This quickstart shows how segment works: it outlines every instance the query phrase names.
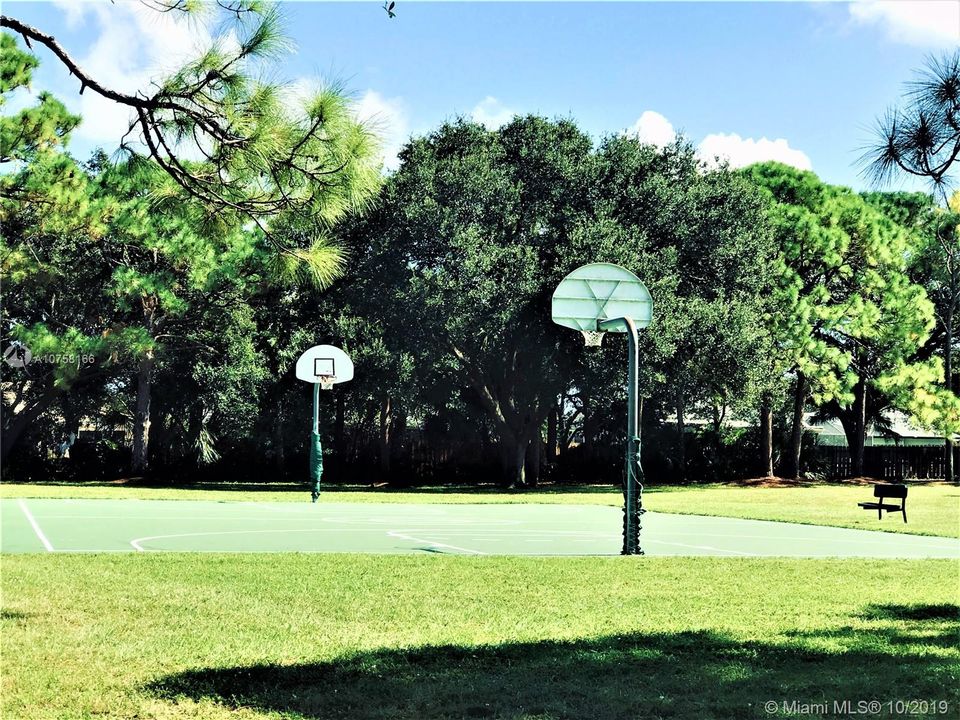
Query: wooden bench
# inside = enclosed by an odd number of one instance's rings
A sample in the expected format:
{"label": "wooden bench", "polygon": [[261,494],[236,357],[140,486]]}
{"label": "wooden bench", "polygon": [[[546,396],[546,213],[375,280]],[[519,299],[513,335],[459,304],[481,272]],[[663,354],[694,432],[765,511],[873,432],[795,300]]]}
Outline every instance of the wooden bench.
{"label": "wooden bench", "polygon": [[[908,490],[907,486],[899,484],[879,484],[874,486],[874,497],[879,499],[875,502],[864,502],[858,503],[859,507],[869,510],[877,510],[878,514],[878,519],[882,519],[882,513],[884,510],[888,512],[898,512],[902,514],[903,520],[906,524],[907,521],[905,509],[905,503]],[[884,502],[884,498],[897,498],[901,500],[899,505]]]}

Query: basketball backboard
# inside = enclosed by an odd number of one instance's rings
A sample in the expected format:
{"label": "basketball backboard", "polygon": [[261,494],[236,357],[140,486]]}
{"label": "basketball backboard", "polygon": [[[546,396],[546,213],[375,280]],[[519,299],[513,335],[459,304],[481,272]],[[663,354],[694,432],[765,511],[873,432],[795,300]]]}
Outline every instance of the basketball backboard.
{"label": "basketball backboard", "polygon": [[623,540],[622,555],[640,555],[640,519],[644,511],[642,505],[643,475],[640,463],[639,348],[638,329],[648,327],[652,318],[652,300],[649,290],[637,276],[625,268],[610,263],[591,263],[575,269],[560,282],[552,297],[552,318],[555,323],[581,332],[587,347],[599,347],[606,332],[627,333],[627,439],[625,453]]}
{"label": "basketball backboard", "polygon": [[[650,293],[642,281],[628,269],[609,263],[593,263],[579,267],[566,276],[557,287],[552,297],[552,318],[555,323],[585,333],[597,334],[600,321],[624,317],[630,317],[638,329],[649,326],[652,316],[652,299]],[[626,328],[610,327],[605,331],[614,332],[625,332]]]}
{"label": "basketball backboard", "polygon": [[297,361],[295,369],[297,378],[306,382],[319,383],[325,386],[345,382],[351,380],[354,374],[353,363],[344,351],[334,346],[328,345],[317,345],[304,352]]}

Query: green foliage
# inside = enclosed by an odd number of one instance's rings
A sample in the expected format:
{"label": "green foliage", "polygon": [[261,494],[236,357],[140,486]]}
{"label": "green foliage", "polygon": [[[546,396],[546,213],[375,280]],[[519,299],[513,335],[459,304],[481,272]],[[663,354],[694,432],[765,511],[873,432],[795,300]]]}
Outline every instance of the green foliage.
{"label": "green foliage", "polygon": [[[456,377],[493,424],[510,456],[508,473],[519,473],[523,451],[565,384],[557,362],[558,336],[546,317],[549,294],[570,263],[557,251],[568,243],[578,221],[589,212],[589,196],[584,191],[592,165],[590,140],[570,122],[521,117],[495,133],[463,121],[445,125],[427,137],[416,139],[401,153],[405,163],[385,188],[382,205],[354,230],[351,244],[366,251],[359,260],[367,277],[380,283],[383,290],[370,300],[373,316],[381,303],[403,333],[398,349],[420,356],[425,378]],[[427,357],[421,357],[424,337],[431,338]]]}
{"label": "green foliage", "polygon": [[888,109],[885,115],[876,122],[875,143],[861,158],[865,175],[877,185],[882,186],[898,177],[911,176],[926,179],[945,205],[954,180],[955,167],[960,152],[960,51],[955,49],[941,55],[928,57],[924,67],[909,85],[901,106]]}
{"label": "green foliage", "polygon": [[[248,303],[267,285],[304,275],[317,286],[329,285],[342,271],[343,256],[323,226],[358,205],[376,183],[363,190],[363,168],[344,171],[361,174],[343,183],[331,173],[328,190],[313,193],[323,222],[291,211],[276,215],[267,233],[261,221],[250,222],[237,212],[212,213],[209,204],[182,189],[154,163],[135,158],[115,165],[99,154],[82,168],[58,147],[64,125],[52,122],[27,124],[14,154],[25,160],[0,180],[0,217],[5,227],[0,254],[7,291],[19,298],[15,309],[7,313],[7,337],[23,340],[36,356],[55,357],[28,375],[3,367],[4,381],[17,388],[14,405],[44,413],[58,395],[86,387],[88,394],[104,394],[103,376],[113,377],[112,390],[100,398],[106,404],[119,388],[131,402],[130,372],[145,359],[156,365],[151,377],[161,385],[154,408],[156,430],[168,460],[187,455],[208,463],[217,457],[216,442],[236,443],[256,423],[258,386],[267,374],[257,356],[253,340],[253,311]],[[7,38],[4,43],[6,90],[27,82],[34,61]],[[331,90],[316,101],[312,109],[346,132],[352,124],[344,97]],[[260,53],[270,38],[250,39]],[[15,423],[18,416],[12,405],[4,420]],[[286,252],[277,253],[277,238],[290,245]],[[54,102],[45,112],[62,107]],[[97,415],[96,402],[87,408]]]}
{"label": "green foliage", "polygon": [[[86,172],[60,150],[77,119],[66,112],[60,103],[41,93],[38,104],[15,115],[0,117],[0,137],[4,160],[15,160],[12,171],[0,177],[0,221],[4,230],[0,248],[0,260],[7,297],[16,299],[5,306],[4,340],[18,339],[29,347],[37,361],[24,370],[2,367],[4,387],[4,453],[26,428],[24,423],[46,411],[59,395],[110,370],[115,372],[151,342],[137,327],[118,324],[104,314],[103,299],[97,291],[111,273],[103,241],[112,202],[96,198]],[[0,35],[0,71],[4,101],[15,91],[29,85],[36,59],[18,50],[11,36]]]}
{"label": "green foliage", "polygon": [[941,358],[934,358],[928,361],[909,364],[901,363],[877,380],[877,387],[892,399],[894,403],[912,416],[920,427],[934,429],[946,437],[960,432],[960,397],[940,385],[945,372]]}
{"label": "green foliage", "polygon": [[[46,91],[38,94],[38,103],[11,116],[0,116],[0,163],[30,160],[63,146],[68,140],[70,131],[79,123],[80,118],[67,112],[64,105]],[[19,49],[13,36],[0,32],[0,112],[5,106],[8,93],[29,87],[32,73],[39,63],[35,57]]]}
{"label": "green foliage", "polygon": [[[370,129],[356,119],[354,104],[338,84],[326,84],[302,93],[269,78],[268,70],[294,49],[284,34],[280,6],[241,2],[237,9],[222,5],[224,21],[209,47],[168,76],[148,100],[137,107],[138,119],[134,129],[142,135],[149,150],[149,162],[156,162],[172,180],[168,193],[185,192],[202,205],[208,214],[231,214],[234,225],[252,222],[270,237],[276,248],[308,266],[318,282],[329,283],[339,269],[331,252],[325,252],[322,241],[327,231],[348,212],[362,212],[380,186],[379,142]],[[183,147],[191,148],[203,158],[198,162],[183,158]],[[132,161],[144,163],[132,145],[128,145]],[[293,239],[286,232],[293,223],[300,237]],[[178,3],[172,9],[189,12],[195,9]],[[280,274],[289,274],[291,268],[283,266]],[[205,11],[213,13],[222,8],[206,7]]]}
{"label": "green foliage", "polygon": [[[654,324],[642,333],[641,385],[647,394],[678,388],[689,402],[751,405],[762,383],[748,368],[766,349],[761,322],[767,285],[763,271],[773,250],[764,228],[761,198],[743,178],[727,171],[703,173],[690,146],[681,144],[661,152],[624,137],[610,137],[597,149],[571,122],[522,117],[494,132],[461,120],[413,142],[402,152],[403,165],[384,190],[380,207],[344,234],[355,255],[351,308],[370,323],[386,319],[393,331],[388,348],[417,357],[415,386],[425,391],[420,397],[444,416],[463,409],[495,432],[510,476],[522,462],[522,448],[540,433],[540,425],[561,394],[572,394],[597,417],[616,418],[621,411],[625,348],[612,335],[602,361],[582,349],[580,338],[549,323],[550,293],[564,275],[584,262],[605,261],[623,264],[647,281],[655,300]],[[614,422],[613,437],[622,434],[622,422]]]}
{"label": "green foliage", "polygon": [[[34,224],[39,229],[69,229],[72,222],[89,218],[82,174],[72,160],[58,152],[68,140],[70,131],[79,123],[79,117],[69,114],[64,106],[49,93],[40,92],[37,103],[13,115],[0,114],[0,163],[14,163],[21,168],[25,162],[30,164],[30,170],[0,176],[0,222],[7,224],[17,203],[28,201],[45,205],[45,212],[36,214]],[[4,108],[11,94],[29,88],[33,70],[38,64],[35,57],[21,51],[11,35],[0,32],[0,111]],[[15,258],[5,258],[3,263],[16,262]]]}
{"label": "green foliage", "polygon": [[[923,285],[913,282],[911,274],[928,243],[926,229],[930,214],[923,196],[904,194],[896,196],[858,195],[847,189],[824,184],[814,175],[771,162],[750,167],[744,172],[766,194],[770,202],[769,215],[780,250],[774,269],[780,282],[771,323],[786,360],[783,369],[795,371],[809,386],[822,414],[840,418],[850,446],[854,474],[863,474],[863,442],[869,422],[882,420],[881,411],[892,403],[911,414],[919,425],[944,430],[955,420],[954,401],[936,390],[935,365],[926,362],[925,348],[935,328],[935,308]],[[798,403],[805,400],[803,383],[798,379]]]}
{"label": "green foliage", "polygon": [[[641,334],[641,387],[649,423],[676,412],[715,419],[710,437],[722,451],[721,420],[730,409],[744,419],[779,402],[791,372],[810,378],[815,402],[846,409],[858,395],[880,405],[892,403],[946,434],[960,427],[956,394],[935,386],[948,365],[948,313],[957,307],[957,217],[919,193],[857,193],[824,184],[814,175],[767,162],[741,172],[705,169],[684,140],[659,149],[618,134],[595,144],[572,121],[523,116],[494,132],[460,119],[410,142],[401,154],[402,167],[381,186],[374,136],[355,119],[349,97],[336,85],[295,96],[266,73],[286,50],[276,8],[252,3],[198,4],[176,1],[173,11],[226,13],[214,44],[163,82],[139,130],[158,145],[148,158],[134,153],[118,164],[99,154],[81,166],[64,149],[77,118],[46,92],[30,108],[0,118],[0,155],[11,165],[0,179],[0,266],[11,305],[4,338],[23,340],[38,355],[94,357],[88,366],[67,360],[36,368],[29,379],[3,367],[5,418],[28,417],[9,408],[42,409],[48,436],[66,415],[82,411],[129,423],[138,367],[154,386],[154,427],[167,462],[209,463],[243,449],[276,458],[302,451],[302,424],[310,401],[289,370],[300,351],[316,342],[335,341],[354,356],[358,372],[326,426],[358,456],[366,439],[412,424],[500,445],[509,481],[520,482],[526,447],[538,440],[553,409],[589,415],[581,434],[611,445],[622,440],[624,343],[611,334],[602,353],[584,352],[579,337],[549,323],[549,295],[564,274],[587,261],[623,264],[646,281],[655,299],[654,323]],[[4,34],[0,40],[0,88],[4,100],[28,87],[37,60]],[[174,147],[200,147],[200,160],[176,159]]]}
{"label": "green foliage", "polygon": [[812,381],[815,400],[821,404],[834,400],[844,404],[853,402],[853,387],[861,377],[874,382],[896,371],[926,341],[933,326],[933,308],[921,286],[911,283],[905,273],[907,259],[917,246],[917,236],[848,189],[824,185],[813,174],[774,163],[754,165],[745,172],[771,199],[769,216],[780,250],[774,270],[778,279],[777,311],[773,316],[780,342],[792,365]]}
{"label": "green foliage", "polygon": [[654,323],[642,334],[641,371],[644,393],[675,411],[698,407],[704,415],[733,404],[743,414],[752,414],[762,392],[777,384],[777,373],[755,371],[768,365],[773,349],[763,321],[772,282],[768,269],[773,252],[760,195],[740,176],[725,169],[704,173],[691,146],[681,140],[661,151],[621,135],[606,139],[599,151],[599,181],[595,193],[600,210],[624,229],[609,242],[585,246],[578,257],[608,259],[636,270],[648,283],[654,298]]}

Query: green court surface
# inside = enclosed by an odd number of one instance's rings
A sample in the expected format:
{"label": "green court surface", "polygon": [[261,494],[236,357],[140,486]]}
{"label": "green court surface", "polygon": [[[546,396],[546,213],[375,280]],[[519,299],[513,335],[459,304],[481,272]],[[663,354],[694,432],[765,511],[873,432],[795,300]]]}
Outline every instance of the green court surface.
{"label": "green court surface", "polygon": [[[434,553],[472,555],[611,555],[619,553],[621,511],[615,507],[564,505],[477,505],[251,502],[136,500],[32,499],[9,498],[0,502],[0,547],[4,553],[53,552],[154,552],[158,551]],[[923,558],[960,558],[960,540],[734,518],[648,513],[643,518],[642,546],[648,555]],[[901,522],[900,517],[892,516],[884,522]]]}

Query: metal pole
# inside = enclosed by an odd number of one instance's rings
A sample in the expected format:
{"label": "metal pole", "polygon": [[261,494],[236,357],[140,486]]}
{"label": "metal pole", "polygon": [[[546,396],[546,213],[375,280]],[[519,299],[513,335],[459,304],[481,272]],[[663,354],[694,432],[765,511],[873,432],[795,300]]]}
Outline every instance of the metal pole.
{"label": "metal pole", "polygon": [[322,459],[322,450],[319,431],[319,397],[320,387],[319,383],[313,383],[313,417],[310,446],[310,479],[312,486],[311,496],[312,502],[316,503],[320,494],[320,486],[323,468]]}
{"label": "metal pole", "polygon": [[641,528],[640,517],[644,511],[642,507],[642,468],[640,462],[640,431],[638,374],[639,362],[639,345],[637,329],[632,318],[624,317],[598,322],[598,329],[605,330],[621,325],[626,328],[628,337],[627,422],[627,437],[623,494],[624,492],[624,517],[623,544],[621,555],[644,554],[639,545],[639,537]]}

